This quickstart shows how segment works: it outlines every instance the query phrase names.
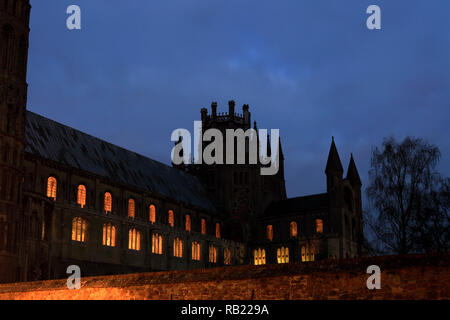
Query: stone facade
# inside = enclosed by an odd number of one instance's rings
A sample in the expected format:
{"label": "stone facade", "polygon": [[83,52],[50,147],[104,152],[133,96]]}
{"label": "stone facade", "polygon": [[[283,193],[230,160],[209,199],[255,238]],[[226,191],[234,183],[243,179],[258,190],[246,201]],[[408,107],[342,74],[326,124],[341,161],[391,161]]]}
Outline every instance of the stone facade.
{"label": "stone facade", "polygon": [[[338,299],[406,299],[410,300],[437,299],[449,300],[450,296],[449,254],[433,255],[432,256],[418,255],[376,257],[328,261],[317,261],[306,264],[300,263],[259,266],[242,266],[184,271],[177,271],[82,278],[80,290],[67,290],[66,280],[33,282],[0,285],[0,299],[9,300],[42,300],[64,299],[71,300],[96,299],[103,300],[248,300],[281,300]],[[369,265],[378,265],[381,270],[381,289],[369,290],[365,284],[370,274],[365,273]]]}
{"label": "stone facade", "polygon": [[[284,176],[284,155],[280,146],[278,173],[272,176],[261,176],[260,165],[239,164],[227,165],[195,165],[170,167],[26,110],[27,87],[26,80],[30,5],[28,0],[0,0],[0,151],[0,282],[24,281],[65,278],[67,265],[80,265],[84,276],[152,271],[194,269],[229,265],[304,262],[334,258],[347,258],[361,255],[362,229],[361,182],[352,156],[345,179],[337,150],[333,140],[326,167],[327,192],[323,194],[287,199]],[[235,113],[235,101],[229,101],[227,113],[217,113],[217,102],[211,105],[211,115],[204,107],[200,112],[203,130],[251,129],[251,116],[248,105],[243,105],[241,114]],[[257,140],[270,138],[257,136]]]}

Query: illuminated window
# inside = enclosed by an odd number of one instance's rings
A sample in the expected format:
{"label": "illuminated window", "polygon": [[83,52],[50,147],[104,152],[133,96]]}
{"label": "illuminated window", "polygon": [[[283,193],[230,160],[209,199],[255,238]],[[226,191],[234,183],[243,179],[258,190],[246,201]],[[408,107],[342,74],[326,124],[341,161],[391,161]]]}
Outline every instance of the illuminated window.
{"label": "illuminated window", "polygon": [[130,229],[129,230],[129,242],[128,249],[138,251],[142,250],[141,249],[141,233],[140,231],[135,229],[136,228],[132,228]]}
{"label": "illuminated window", "polygon": [[280,263],[289,263],[289,249],[286,247],[282,247],[277,249],[277,262]]}
{"label": "illuminated window", "polygon": [[162,236],[159,234],[155,233],[153,234],[152,235],[152,253],[157,254],[162,254]]}
{"label": "illuminated window", "polygon": [[171,227],[174,227],[174,214],[172,210],[169,210],[168,213],[168,222]]}
{"label": "illuminated window", "polygon": [[108,192],[107,191],[104,195],[104,209],[106,213],[110,213],[112,210],[112,197],[110,193]]}
{"label": "illuminated window", "polygon": [[185,226],[186,231],[190,232],[191,230],[191,220],[190,215],[186,215],[186,219]]}
{"label": "illuminated window", "polygon": [[206,234],[206,221],[205,219],[201,219],[201,234]]}
{"label": "illuminated window", "polygon": [[192,260],[200,261],[201,250],[200,249],[200,243],[196,241],[192,242]]}
{"label": "illuminated window", "polygon": [[134,199],[130,198],[128,201],[128,217],[134,219],[135,217],[135,203]]}
{"label": "illuminated window", "polygon": [[221,237],[220,230],[220,224],[218,223],[216,223],[216,238],[220,238]]}
{"label": "illuminated window", "polygon": [[78,186],[77,199],[77,205],[78,203],[81,207],[82,208],[85,206],[86,202],[86,188],[84,185],[80,185]]}
{"label": "illuminated window", "polygon": [[224,264],[226,265],[230,265],[231,263],[231,250],[227,248],[225,248],[224,251]]}
{"label": "illuminated window", "polygon": [[260,249],[254,249],[254,265],[262,265],[266,264],[266,256],[265,249],[258,248]]}
{"label": "illuminated window", "polygon": [[314,261],[315,259],[315,251],[314,246],[311,245],[301,246],[301,256],[302,262]]}
{"label": "illuminated window", "polygon": [[86,242],[87,221],[83,219],[81,217],[77,217],[72,219],[72,239],[73,241],[82,242]]}
{"label": "illuminated window", "polygon": [[151,223],[155,223],[156,221],[156,207],[154,205],[150,205],[149,208],[149,220]]}
{"label": "illuminated window", "polygon": [[297,237],[298,233],[297,227],[297,223],[295,222],[291,222],[290,225],[290,233],[291,237]]}
{"label": "illuminated window", "polygon": [[323,220],[321,219],[317,219],[315,220],[316,222],[316,233],[321,234],[323,233]]}
{"label": "illuminated window", "polygon": [[115,247],[116,231],[116,227],[110,223],[103,225],[103,246]]}
{"label": "illuminated window", "polygon": [[211,245],[209,248],[209,262],[212,263],[217,263],[217,248],[215,246]]}
{"label": "illuminated window", "polygon": [[273,227],[272,225],[268,225],[266,229],[267,237],[268,240],[272,241],[273,239]]}
{"label": "illuminated window", "polygon": [[47,185],[47,196],[55,201],[56,200],[57,182],[56,178],[51,176],[51,177],[48,178]]}
{"label": "illuminated window", "polygon": [[183,241],[179,238],[175,238],[174,241],[174,256],[177,257],[181,258],[183,254]]}

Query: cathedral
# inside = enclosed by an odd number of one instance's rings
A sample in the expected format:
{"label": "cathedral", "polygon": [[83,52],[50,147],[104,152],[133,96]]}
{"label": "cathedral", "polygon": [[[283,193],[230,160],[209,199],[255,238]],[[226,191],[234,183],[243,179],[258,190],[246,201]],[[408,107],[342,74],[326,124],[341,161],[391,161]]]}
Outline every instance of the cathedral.
{"label": "cathedral", "polygon": [[[83,276],[154,271],[194,269],[229,265],[287,263],[355,257],[360,255],[363,235],[360,178],[352,156],[345,176],[334,139],[331,143],[324,178],[327,188],[325,193],[292,198],[286,198],[283,160],[284,156],[280,146],[278,173],[272,176],[261,176],[259,165],[241,164],[225,165],[166,165],[92,136],[27,110],[27,85],[26,81],[30,9],[29,0],[0,0],[0,283],[65,278],[68,265],[78,265]],[[229,101],[228,112],[217,113],[218,104],[212,102],[210,115],[205,107],[200,112],[203,128],[247,130],[252,127],[249,105],[243,105],[241,115],[235,111],[235,101]]]}

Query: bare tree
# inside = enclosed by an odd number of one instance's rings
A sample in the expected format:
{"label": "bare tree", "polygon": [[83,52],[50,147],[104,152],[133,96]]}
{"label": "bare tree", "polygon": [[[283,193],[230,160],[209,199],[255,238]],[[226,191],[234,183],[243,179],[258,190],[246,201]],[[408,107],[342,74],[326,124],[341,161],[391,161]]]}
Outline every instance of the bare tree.
{"label": "bare tree", "polygon": [[370,184],[366,191],[371,206],[375,214],[366,221],[376,237],[388,251],[403,254],[411,252],[440,251],[448,249],[449,239],[449,193],[448,180],[441,177],[435,170],[440,157],[440,152],[437,147],[417,138],[407,137],[399,144],[393,137],[383,140],[381,151],[377,146],[372,153],[371,168],[369,172]]}

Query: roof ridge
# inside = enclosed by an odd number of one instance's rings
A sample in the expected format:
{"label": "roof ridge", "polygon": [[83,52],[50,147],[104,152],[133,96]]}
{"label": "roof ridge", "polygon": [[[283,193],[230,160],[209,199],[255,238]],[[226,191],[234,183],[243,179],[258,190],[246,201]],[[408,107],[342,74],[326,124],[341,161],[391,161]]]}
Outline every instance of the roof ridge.
{"label": "roof ridge", "polygon": [[62,126],[70,129],[97,140],[110,145],[114,147],[134,154],[141,157],[145,158],[154,162],[162,165],[174,170],[181,172],[181,171],[166,164],[162,162],[136,152],[125,148],[97,137],[93,135],[80,130],[52,119],[46,117],[38,113],[27,110],[27,112],[46,120],[54,123],[60,126]]}

